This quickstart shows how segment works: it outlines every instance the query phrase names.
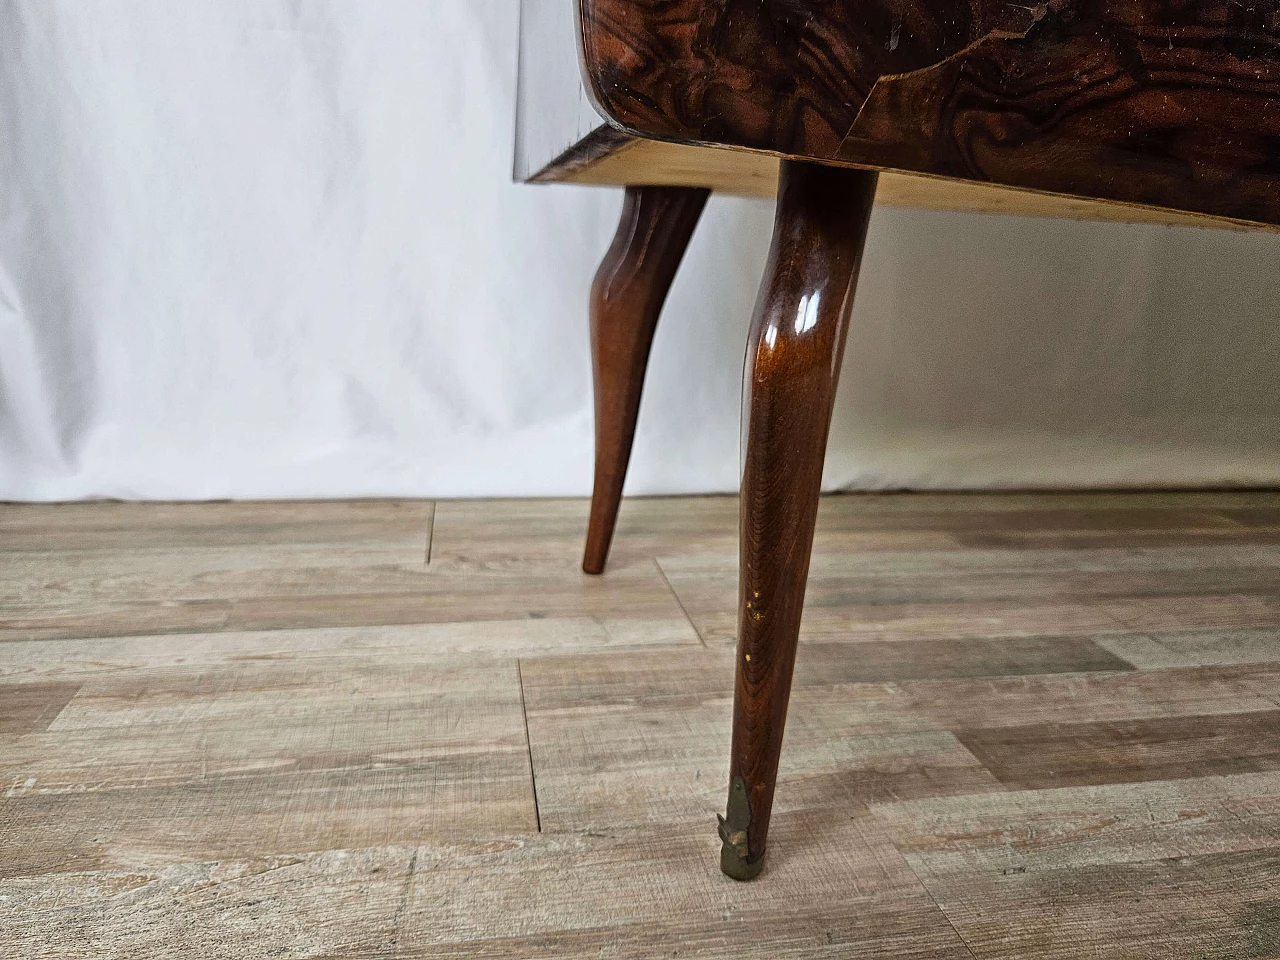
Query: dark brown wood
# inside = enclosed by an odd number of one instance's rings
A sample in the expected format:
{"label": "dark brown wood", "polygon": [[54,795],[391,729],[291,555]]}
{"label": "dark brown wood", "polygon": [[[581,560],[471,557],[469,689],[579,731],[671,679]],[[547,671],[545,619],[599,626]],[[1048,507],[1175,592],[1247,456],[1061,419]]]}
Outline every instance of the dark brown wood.
{"label": "dark brown wood", "polygon": [[759,149],[818,161],[910,171],[1272,224],[1280,223],[1280,9],[1276,2],[1230,4],[1215,0],[1054,0],[1050,3],[1019,5],[982,0],[579,0],[585,75],[598,108],[614,123],[638,137]]}
{"label": "dark brown wood", "polygon": [[591,297],[591,333],[595,398],[595,474],[592,504],[583,567],[588,574],[603,572],[611,542],[631,450],[649,353],[662,306],[710,192],[704,189],[673,187],[628,187],[618,231],[595,276]]}
{"label": "dark brown wood", "polygon": [[877,181],[875,173],[787,162],[783,163],[772,246],[748,344],[743,388],[744,461],[740,512],[739,629],[728,814],[721,823],[723,871],[737,879],[751,879],[762,867],[792,677],[820,489],[825,449],[850,312]]}

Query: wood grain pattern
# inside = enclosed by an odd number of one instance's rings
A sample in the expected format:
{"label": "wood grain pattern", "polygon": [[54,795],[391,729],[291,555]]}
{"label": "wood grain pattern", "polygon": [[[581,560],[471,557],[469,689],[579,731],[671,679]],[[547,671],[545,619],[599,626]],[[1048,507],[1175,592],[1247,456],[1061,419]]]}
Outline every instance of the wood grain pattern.
{"label": "wood grain pattern", "polygon": [[935,797],[875,806],[873,813],[911,863],[918,865],[925,883],[948,874],[971,878],[978,873],[1010,877],[1026,873],[1273,848],[1280,809],[1280,773],[1268,772],[1159,782],[1113,784],[1052,789],[990,792],[980,797]]}
{"label": "wood grain pattern", "polygon": [[394,950],[405,888],[417,848],[381,847],[198,862],[177,858],[159,867],[73,873],[0,881],[5,896],[3,922],[7,950],[17,956],[35,954],[72,958],[201,957],[236,958],[296,954],[324,957],[370,958]]}
{"label": "wood grain pattern", "polygon": [[1276,773],[1165,782],[987,794],[981,797],[933,799],[876,808],[875,813],[976,956],[988,957],[1271,957],[1280,949],[1276,936],[1274,879],[1279,830]]}
{"label": "wood grain pattern", "polygon": [[1280,93],[1280,23],[1272,6],[1235,7],[1205,0],[1180,5],[1158,0],[1127,3],[1068,0],[1028,8],[978,0],[879,0],[857,5],[789,0],[695,2],[691,0],[580,0],[585,71],[597,105],[613,122],[641,138],[753,148],[799,158],[904,170],[1268,223],[1280,223],[1280,117],[1270,107]]}
{"label": "wood grain pattern", "polygon": [[354,501],[306,501],[171,503],[137,503],[103,501],[51,504],[0,504],[0,549],[4,554],[64,552],[68,557],[108,550],[114,557],[131,556],[149,550],[201,551],[208,548],[276,546],[292,550],[331,548],[335,564],[348,560],[353,550],[391,554],[409,559],[422,558],[436,505],[423,501],[358,500]]}
{"label": "wood grain pattern", "polygon": [[178,859],[215,860],[419,842],[425,838],[503,836],[536,828],[517,668],[514,661],[401,663],[356,656],[330,661],[277,659],[264,651],[261,659],[232,659],[224,664],[104,672],[85,684],[47,729],[7,744],[0,762],[0,782],[10,784],[0,820],[1,874],[9,877],[51,872],[153,867]]}
{"label": "wood grain pattern", "polygon": [[80,684],[67,682],[10,684],[0,683],[0,737],[20,735],[44,730],[62,711],[70,700],[80,689]]}
{"label": "wood grain pattern", "polygon": [[[2,570],[22,572],[0,615],[40,584],[61,584],[58,609],[24,608],[50,625],[76,623],[82,635],[0,642],[0,955],[66,957],[586,958],[691,955],[721,958],[1241,958],[1277,956],[1280,783],[1275,750],[1280,723],[1280,613],[1275,592],[1220,592],[1221,585],[1280,568],[1280,546],[1255,539],[1280,523],[1280,493],[869,495],[823,498],[771,831],[770,868],[752,885],[720,875],[711,823],[721,807],[732,716],[738,502],[734,497],[626,500],[608,573],[590,578],[577,568],[586,501],[450,502],[436,506],[430,564],[425,563],[428,504],[390,508],[337,504],[0,506]],[[165,596],[254,604],[282,629],[144,633]],[[338,625],[306,627],[322,608]],[[705,647],[681,610],[709,630]],[[385,623],[387,608],[420,622]]]}
{"label": "wood grain pattern", "polygon": [[1004,784],[1021,789],[1132,781],[1172,780],[1216,774],[1232,774],[1280,769],[1280,711],[1265,711],[1145,720],[1022,726],[960,731],[959,740]]}
{"label": "wood grain pattern", "polygon": [[[1136,630],[1166,631],[1183,628],[1266,629],[1280,624],[1271,563],[1276,554],[1267,528],[1243,526],[1191,493],[1149,495],[1140,508],[1112,494],[1055,495],[1056,510],[1012,495],[996,510],[991,497],[909,498],[829,498],[824,500],[811,566],[801,640],[921,639],[941,634],[983,636],[1090,634],[1097,637]],[[737,558],[730,546],[705,541],[658,559],[703,639],[713,644],[730,642],[736,635]],[[909,512],[890,509],[898,501],[918,506]],[[948,502],[963,509],[940,510],[936,504]],[[1250,582],[1256,592],[1240,592]],[[893,551],[895,542],[909,549]],[[981,567],[982,579],[970,575]]]}
{"label": "wood grain pattern", "polygon": [[709,195],[706,189],[675,187],[627,187],[617,233],[593,280],[590,311],[595,411],[595,464],[594,489],[583,563],[584,572],[595,574],[603,572],[614,530],[632,446],[650,348],[664,302]]}
{"label": "wood grain pattern", "polygon": [[[631,635],[638,642],[697,639],[651,556],[636,556],[615,565],[612,579],[583,578],[575,560],[586,510],[578,503],[572,554],[544,564],[545,549],[523,557],[509,548],[491,555],[475,548],[483,536],[455,537],[456,524],[486,513],[483,505],[445,504],[438,524],[431,505],[280,505],[276,524],[258,522],[273,505],[206,505],[176,505],[109,504],[95,520],[90,505],[74,505],[56,522],[44,522],[53,507],[33,507],[31,517],[8,520],[16,550],[0,554],[0,641],[190,632],[194,633],[552,618],[596,618],[616,639]],[[493,522],[499,541],[521,524]],[[387,514],[374,522],[349,520],[372,510]],[[27,508],[0,507],[0,519],[23,514]],[[437,528],[430,565],[426,561],[428,535]]]}
{"label": "wood grain pattern", "polygon": [[[707,836],[698,834],[690,821],[575,833],[556,832],[472,854],[468,860],[428,864],[416,872],[407,903],[404,942],[416,945],[415,956],[527,958],[615,956],[637,958],[676,953],[729,959],[765,944],[770,956],[964,958],[964,944],[944,922],[916,879],[870,815],[814,809],[797,814],[777,836],[799,854],[779,859],[770,886],[733,884],[716,873]],[[512,903],[537,903],[537,910],[511,911]]]}
{"label": "wood grain pattern", "polygon": [[1274,660],[1276,651],[1280,646],[1280,630],[1273,628],[1256,629],[1155,631],[1149,637],[1160,650],[1153,655],[1161,662],[1141,665],[1155,668],[1177,666],[1211,666],[1233,664],[1265,663]]}
{"label": "wood grain pattern", "polygon": [[[327,594],[380,596],[393,623],[395,602],[414,586],[426,557],[434,505],[416,501],[357,501],[353,502],[164,504],[90,503],[60,505],[0,505],[0,640],[210,631],[252,626],[254,602],[266,597],[287,600],[309,599],[313,608]],[[338,617],[320,625],[341,625],[346,621]],[[260,626],[275,625],[263,617]]]}
{"label": "wood grain pattern", "polygon": [[[733,693],[733,659],[729,651],[691,652],[667,663],[631,654],[544,658],[524,666],[525,693],[544,829],[610,830],[622,825],[660,824],[688,820],[710,823],[723,802],[724,749],[730,737]],[[798,721],[790,726],[778,776],[787,785],[776,806],[780,813],[823,806],[834,795],[844,805],[1001,788],[949,732],[901,718],[897,725],[860,726],[893,696],[875,685],[888,671],[884,665],[860,672],[842,648],[817,646],[806,650],[795,678],[791,709]],[[951,675],[948,665],[938,665],[937,675]]]}

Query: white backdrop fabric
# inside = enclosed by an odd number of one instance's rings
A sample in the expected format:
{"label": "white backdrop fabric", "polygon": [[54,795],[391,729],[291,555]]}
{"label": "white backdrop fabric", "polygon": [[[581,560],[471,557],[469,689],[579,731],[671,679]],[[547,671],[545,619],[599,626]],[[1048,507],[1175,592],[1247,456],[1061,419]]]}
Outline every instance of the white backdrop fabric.
{"label": "white backdrop fabric", "polygon": [[[589,492],[592,418],[585,295],[612,232],[621,199],[616,191],[510,183],[518,3],[504,0],[0,0],[0,497],[9,499],[552,495]],[[871,227],[826,470],[828,488],[933,488],[1260,484],[1280,481],[1280,236],[882,210]],[[768,243],[772,208],[765,202],[713,197],[674,289],[654,349],[628,493],[727,491],[737,486],[740,372],[747,325]]]}

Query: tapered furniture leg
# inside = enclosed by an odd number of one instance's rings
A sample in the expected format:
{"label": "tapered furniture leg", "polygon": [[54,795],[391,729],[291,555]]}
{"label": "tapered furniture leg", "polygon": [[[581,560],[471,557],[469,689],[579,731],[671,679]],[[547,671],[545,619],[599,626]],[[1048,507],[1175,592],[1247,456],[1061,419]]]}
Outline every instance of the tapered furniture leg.
{"label": "tapered furniture leg", "polygon": [[594,278],[591,300],[591,331],[595,401],[595,480],[583,567],[590,575],[603,572],[611,542],[634,435],[646,366],[659,315],[678,267],[710,193],[707,189],[645,186],[627,188],[620,225],[613,242]]}
{"label": "tapered furniture leg", "polygon": [[735,879],[750,880],[762,869],[791,684],[830,420],[853,297],[877,181],[876,173],[783,161],[772,247],[751,330],[744,371],[743,412],[744,437],[740,532],[740,611],[728,812],[721,820],[722,871]]}

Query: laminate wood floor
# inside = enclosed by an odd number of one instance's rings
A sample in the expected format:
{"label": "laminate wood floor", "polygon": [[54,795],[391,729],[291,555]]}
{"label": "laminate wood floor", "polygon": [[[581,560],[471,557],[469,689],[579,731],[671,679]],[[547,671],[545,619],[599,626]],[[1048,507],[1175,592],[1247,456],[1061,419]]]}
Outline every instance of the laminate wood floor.
{"label": "laminate wood floor", "polygon": [[720,876],[714,816],[724,802],[731,702],[736,565],[736,501],[729,497],[626,501],[611,566],[602,579],[579,573],[585,501],[0,505],[0,957],[642,958],[1280,958],[1280,493],[1212,493],[844,496],[824,499],[766,872],[750,885]]}

